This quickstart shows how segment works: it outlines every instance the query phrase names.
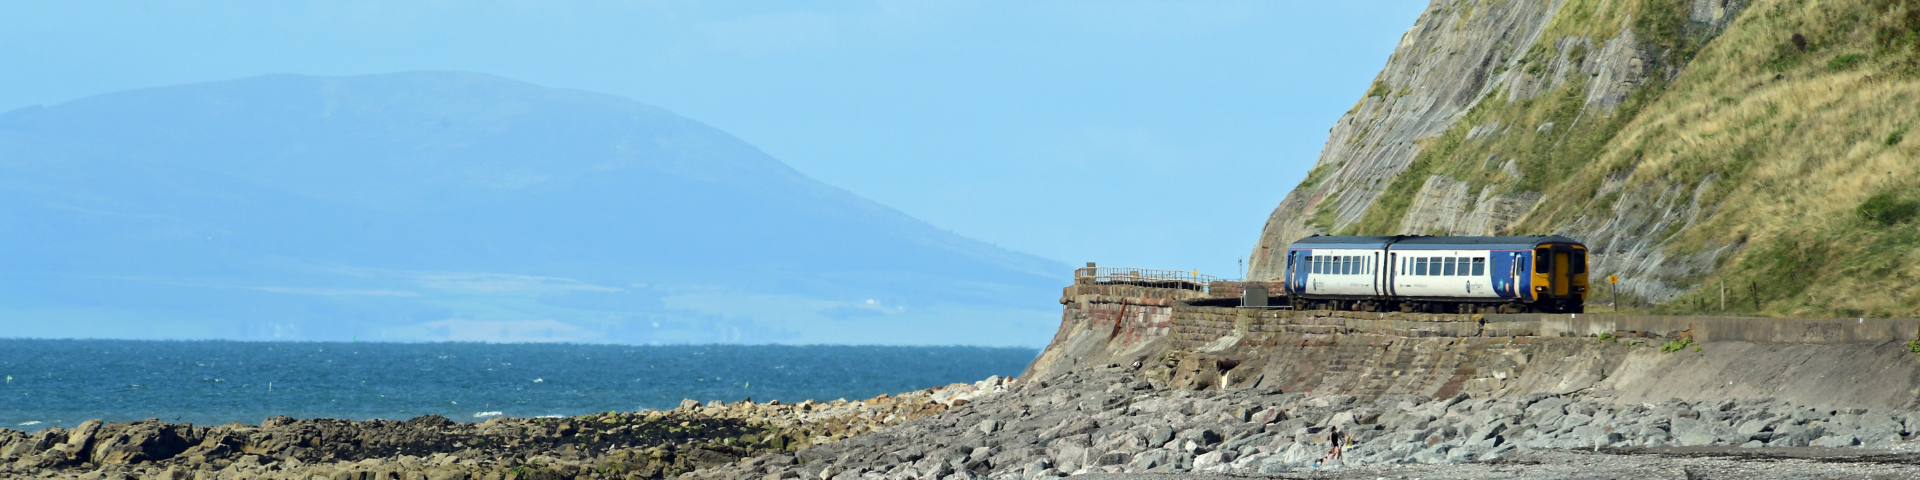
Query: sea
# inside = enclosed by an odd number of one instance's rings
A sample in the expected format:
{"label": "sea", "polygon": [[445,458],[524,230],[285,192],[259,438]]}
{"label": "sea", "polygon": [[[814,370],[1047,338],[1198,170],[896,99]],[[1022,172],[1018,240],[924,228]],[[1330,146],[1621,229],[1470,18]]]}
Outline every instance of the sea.
{"label": "sea", "polygon": [[469,423],[499,416],[530,417],[674,409],[683,399],[737,401],[858,399],[1017,374],[1039,354],[1038,349],[973,347],[718,345],[644,346],[571,344],[399,343],[352,343],[0,339],[0,427],[31,432],[51,426],[72,426],[87,420],[126,421],[152,418],[203,425],[237,422],[255,424],[279,414],[297,418],[406,419],[431,414]]}

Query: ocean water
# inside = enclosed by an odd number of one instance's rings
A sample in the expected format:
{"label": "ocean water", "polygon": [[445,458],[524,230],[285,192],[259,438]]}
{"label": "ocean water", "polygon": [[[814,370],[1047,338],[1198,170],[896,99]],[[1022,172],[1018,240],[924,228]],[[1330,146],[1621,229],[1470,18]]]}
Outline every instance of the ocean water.
{"label": "ocean water", "polygon": [[207,425],[239,421],[254,424],[277,414],[300,418],[403,419],[434,413],[459,421],[479,421],[498,415],[523,417],[674,408],[682,399],[739,401],[856,399],[1019,373],[1039,352],[1029,348],[850,346],[653,346],[441,343],[425,344],[189,341],[40,340],[0,339],[0,427],[30,431],[52,426],[72,426],[89,418],[120,421],[150,418]]}

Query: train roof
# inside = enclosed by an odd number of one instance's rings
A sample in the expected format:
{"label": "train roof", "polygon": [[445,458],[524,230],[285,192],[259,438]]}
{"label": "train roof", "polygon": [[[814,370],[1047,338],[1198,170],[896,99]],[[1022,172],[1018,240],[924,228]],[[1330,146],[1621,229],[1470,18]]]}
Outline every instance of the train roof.
{"label": "train roof", "polygon": [[1321,236],[1317,235],[1296,240],[1290,248],[1382,248],[1390,244],[1396,249],[1459,249],[1463,247],[1473,249],[1530,249],[1542,244],[1562,243],[1571,244],[1582,244],[1576,240],[1568,237],[1555,235],[1515,236]]}

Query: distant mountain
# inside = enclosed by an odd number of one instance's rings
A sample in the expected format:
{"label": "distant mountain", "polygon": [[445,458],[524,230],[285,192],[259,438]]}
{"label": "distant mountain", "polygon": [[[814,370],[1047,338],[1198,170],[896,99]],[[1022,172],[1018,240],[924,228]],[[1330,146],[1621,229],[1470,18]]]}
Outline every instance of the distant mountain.
{"label": "distant mountain", "polygon": [[352,77],[272,76],[121,92],[0,114],[0,257],[0,336],[366,340],[565,340],[569,341],[1037,344],[1047,338],[1056,314],[1045,310],[1066,280],[1065,265],[964,238],[802,175],[743,141],[695,121],[618,96],[544,87],[472,73],[422,72]]}

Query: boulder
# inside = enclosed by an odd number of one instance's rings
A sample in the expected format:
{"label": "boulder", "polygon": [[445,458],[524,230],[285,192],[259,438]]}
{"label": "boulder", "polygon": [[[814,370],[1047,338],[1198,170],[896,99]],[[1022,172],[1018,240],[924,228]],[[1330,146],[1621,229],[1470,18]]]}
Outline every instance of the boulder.
{"label": "boulder", "polygon": [[1108,452],[1097,457],[1092,464],[1095,466],[1113,466],[1126,464],[1130,460],[1131,456],[1124,452]]}
{"label": "boulder", "polygon": [[1790,446],[1795,447],[1808,446],[1815,440],[1825,436],[1826,432],[1825,427],[1805,425],[1795,425],[1780,428],[1769,443],[1770,446]]}
{"label": "boulder", "polygon": [[1146,444],[1148,448],[1161,448],[1174,438],[1174,431],[1170,426],[1160,425],[1152,429],[1146,437]]}
{"label": "boulder", "polygon": [[1194,441],[1200,446],[1209,446],[1220,442],[1224,439],[1218,432],[1211,428],[1203,427],[1197,427],[1181,432],[1176,438]]}
{"label": "boulder", "polygon": [[1810,443],[1810,446],[1821,447],[1844,447],[1853,446],[1859,444],[1859,440],[1852,435],[1846,434],[1830,435],[1819,438]]}
{"label": "boulder", "polygon": [[1233,452],[1225,450],[1220,450],[1202,454],[1196,457],[1193,464],[1193,469],[1198,470],[1220,466],[1232,461],[1236,456]]}
{"label": "boulder", "polygon": [[1002,422],[997,419],[988,419],[980,422],[978,428],[982,434],[991,434],[997,431],[1001,428]]}
{"label": "boulder", "polygon": [[154,419],[128,424],[112,435],[103,436],[91,451],[90,460],[97,465],[128,464],[169,459],[187,450],[195,445],[191,427],[179,424],[166,424]]}

